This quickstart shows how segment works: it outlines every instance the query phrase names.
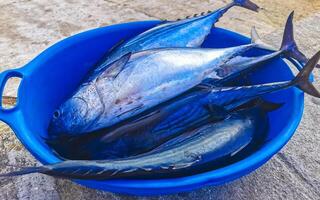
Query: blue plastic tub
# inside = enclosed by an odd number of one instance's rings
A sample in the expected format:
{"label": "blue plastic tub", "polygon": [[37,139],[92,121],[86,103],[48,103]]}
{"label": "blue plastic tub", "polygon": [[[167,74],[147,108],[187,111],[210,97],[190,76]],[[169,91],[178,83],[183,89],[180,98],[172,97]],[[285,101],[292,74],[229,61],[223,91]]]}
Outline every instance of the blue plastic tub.
{"label": "blue plastic tub", "polygon": [[[42,141],[41,136],[46,136],[48,124],[54,110],[78,85],[90,68],[100,59],[107,49],[112,47],[119,40],[133,36],[159,23],[158,21],[149,21],[145,22],[136,22],[110,26],[87,31],[68,38],[61,41],[46,50],[22,68],[6,71],[0,74],[1,94],[8,77],[21,77],[22,81],[18,93],[18,102],[16,107],[8,110],[0,108],[0,119],[9,125],[26,148],[40,161],[45,164],[59,161],[48,146]],[[257,151],[245,159],[225,167],[207,172],[180,178],[149,180],[136,180],[76,181],[76,182],[89,187],[113,192],[140,195],[148,195],[165,194],[191,190],[208,185],[217,185],[234,180],[255,170],[267,161],[286,144],[294,133],[301,119],[304,101],[303,93],[297,89],[292,88],[266,96],[266,98],[275,102],[286,102],[285,106],[274,112],[270,113],[271,127],[267,142]],[[268,82],[292,79],[293,75],[286,63],[279,59],[269,63],[252,77],[254,82]],[[248,43],[250,39],[235,33],[223,29],[215,28],[203,47],[226,47]],[[264,53],[255,50],[254,54]]]}

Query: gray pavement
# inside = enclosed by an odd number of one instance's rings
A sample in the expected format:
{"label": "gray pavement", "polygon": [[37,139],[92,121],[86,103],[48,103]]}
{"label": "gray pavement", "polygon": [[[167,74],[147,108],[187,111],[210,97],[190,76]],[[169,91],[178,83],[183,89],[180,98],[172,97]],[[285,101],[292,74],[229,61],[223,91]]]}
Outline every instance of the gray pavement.
{"label": "gray pavement", "polygon": [[[304,117],[297,131],[286,147],[266,164],[251,174],[233,182],[220,186],[203,188],[196,191],[166,196],[152,197],[129,197],[85,188],[66,180],[55,179],[49,176],[34,174],[3,181],[0,181],[0,199],[115,199],[262,199],[320,199],[320,100],[310,97],[306,97]],[[140,20],[159,19],[174,19],[216,8],[228,2],[221,0],[208,1],[192,0],[187,1],[153,0],[106,0],[80,1],[70,0],[41,0],[36,1],[20,0],[0,0],[0,70],[22,66],[42,51],[59,40],[82,31],[115,23]],[[274,0],[270,1],[256,0],[266,9],[258,14],[253,13],[240,8],[234,9],[221,20],[218,25],[247,35],[254,24],[265,40],[274,45],[279,46],[282,33],[282,27],[287,15],[292,9],[296,10],[295,34],[301,50],[310,56],[320,49],[320,24],[319,1],[309,1],[305,0],[287,1]],[[8,127],[3,122],[0,126],[0,164],[32,165],[36,163],[35,159],[24,149]],[[18,82],[14,80],[4,93],[8,95],[14,95],[14,88]],[[319,76],[315,77],[320,89]],[[11,169],[2,167],[1,172]]]}

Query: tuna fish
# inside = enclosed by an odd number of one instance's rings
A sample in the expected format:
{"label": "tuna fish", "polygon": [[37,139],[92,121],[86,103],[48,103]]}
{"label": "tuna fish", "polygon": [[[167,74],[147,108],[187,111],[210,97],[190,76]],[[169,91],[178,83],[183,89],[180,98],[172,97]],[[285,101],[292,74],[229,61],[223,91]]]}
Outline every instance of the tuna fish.
{"label": "tuna fish", "polygon": [[161,174],[172,177],[172,175],[178,175],[186,172],[190,173],[210,163],[211,164],[218,160],[230,158],[247,146],[252,140],[254,133],[258,131],[261,132],[260,125],[267,122],[262,122],[259,111],[254,110],[246,111],[231,114],[226,120],[216,123],[210,123],[174,139],[174,142],[170,142],[150,152],[136,156],[122,159],[93,161],[95,160],[68,160],[53,164],[36,167],[24,168],[18,171],[0,175],[3,177],[22,175],[32,173],[41,173],[62,178],[77,179],[104,180],[109,179],[124,178],[143,177]]}
{"label": "tuna fish", "polygon": [[182,47],[200,47],[216,22],[231,8],[235,6],[243,7],[254,11],[258,11],[259,7],[249,0],[233,0],[233,2],[224,7],[212,12],[204,13],[202,15],[196,16],[182,20],[172,21],[166,21],[157,26],[146,31],[125,42],[121,42],[115,45],[107,55],[94,70],[90,76],[89,79],[95,78],[102,71],[111,63],[128,53],[133,53],[145,50],[159,48]]}

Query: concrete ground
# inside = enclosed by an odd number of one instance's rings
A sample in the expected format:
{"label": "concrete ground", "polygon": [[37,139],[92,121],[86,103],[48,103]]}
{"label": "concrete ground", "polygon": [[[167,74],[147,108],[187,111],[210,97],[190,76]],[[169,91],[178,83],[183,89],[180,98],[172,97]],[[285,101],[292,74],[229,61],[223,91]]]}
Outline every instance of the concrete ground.
{"label": "concrete ground", "polygon": [[[265,165],[249,175],[230,183],[216,187],[207,187],[193,192],[148,198],[126,196],[93,190],[75,184],[70,181],[57,179],[48,176],[36,174],[0,181],[0,199],[123,199],[262,199],[320,199],[320,100],[310,97],[306,97],[304,117],[295,135],[285,147]],[[175,19],[216,8],[228,2],[223,0],[178,0],[174,1],[166,0],[85,0],[81,1],[69,0],[0,0],[0,70],[18,67],[23,65],[49,46],[61,39],[85,30],[116,23],[139,20],[158,19]],[[257,14],[240,8],[232,9],[217,25],[248,35],[251,26],[255,25],[265,40],[276,46],[279,46],[282,27],[287,16],[291,10],[296,10],[295,25],[295,35],[301,50],[310,56],[320,49],[320,0],[292,0],[288,1],[276,0],[253,0],[265,9]],[[0,127],[0,165],[13,164],[25,166],[36,164],[35,160],[20,144],[9,127],[2,123]],[[5,91],[5,95],[13,95],[18,81],[13,80]],[[11,169],[2,167],[1,172]],[[315,76],[317,80],[319,84],[319,76]]]}

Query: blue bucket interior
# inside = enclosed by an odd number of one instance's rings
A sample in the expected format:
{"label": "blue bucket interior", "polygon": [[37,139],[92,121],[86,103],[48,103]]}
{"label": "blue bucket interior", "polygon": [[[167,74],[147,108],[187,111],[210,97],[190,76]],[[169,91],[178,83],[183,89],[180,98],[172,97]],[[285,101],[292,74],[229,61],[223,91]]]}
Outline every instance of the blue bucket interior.
{"label": "blue bucket interior", "polygon": [[[91,68],[106,52],[110,48],[120,40],[129,38],[159,23],[154,21],[136,22],[100,28],[81,33],[61,41],[46,50],[20,70],[23,75],[23,79],[18,94],[19,102],[16,108],[22,114],[12,123],[8,122],[20,140],[35,157],[43,163],[53,163],[59,160],[41,138],[47,135],[47,128],[53,112],[77,87],[85,75]],[[218,185],[245,175],[262,165],[283,147],[293,134],[301,119],[303,108],[303,93],[293,87],[264,97],[273,102],[285,103],[283,107],[269,114],[270,124],[270,129],[267,140],[259,150],[242,160],[222,168],[207,172],[179,178],[148,180],[121,180],[91,181],[75,180],[81,184],[93,188],[122,193],[142,195],[164,194],[192,190],[207,185]],[[279,58],[267,63],[252,76],[252,83],[264,83],[292,79],[293,75],[286,63]],[[215,27],[202,47],[226,47],[249,43],[249,39],[236,33]],[[256,55],[266,53],[258,50],[250,53]]]}

